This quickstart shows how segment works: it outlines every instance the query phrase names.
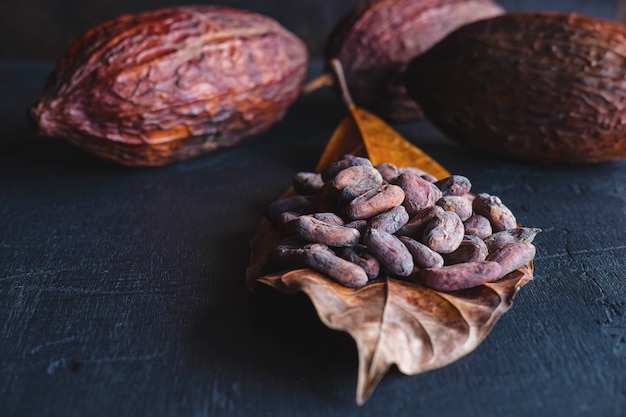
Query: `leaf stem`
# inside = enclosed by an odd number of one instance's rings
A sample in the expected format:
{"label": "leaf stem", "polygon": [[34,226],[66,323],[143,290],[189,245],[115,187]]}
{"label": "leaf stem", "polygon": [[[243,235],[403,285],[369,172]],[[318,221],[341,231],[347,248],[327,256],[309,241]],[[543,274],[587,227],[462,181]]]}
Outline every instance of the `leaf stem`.
{"label": "leaf stem", "polygon": [[336,58],[331,60],[330,64],[337,78],[339,85],[341,93],[342,98],[345,104],[350,108],[355,107],[355,104],[349,92],[346,81],[345,76],[341,62]]}

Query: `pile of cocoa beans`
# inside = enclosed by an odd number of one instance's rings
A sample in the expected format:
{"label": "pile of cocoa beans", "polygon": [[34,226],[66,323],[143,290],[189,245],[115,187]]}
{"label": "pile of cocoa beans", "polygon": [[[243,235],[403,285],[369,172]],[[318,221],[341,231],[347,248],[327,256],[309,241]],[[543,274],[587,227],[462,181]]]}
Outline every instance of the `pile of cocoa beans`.
{"label": "pile of cocoa beans", "polygon": [[341,160],[331,163],[319,173],[303,172],[296,174],[293,179],[295,194],[273,202],[268,208],[267,216],[281,233],[281,240],[273,247],[271,261],[283,268],[309,267],[350,288],[358,288],[387,276],[422,284],[435,290],[450,291],[468,288],[495,281],[530,262],[535,257],[535,248],[531,243],[540,229],[519,227],[513,214],[498,197],[484,193],[470,194],[471,182],[465,176],[455,175],[439,180],[414,167],[397,167],[387,162],[374,166],[368,158],[346,155]]}

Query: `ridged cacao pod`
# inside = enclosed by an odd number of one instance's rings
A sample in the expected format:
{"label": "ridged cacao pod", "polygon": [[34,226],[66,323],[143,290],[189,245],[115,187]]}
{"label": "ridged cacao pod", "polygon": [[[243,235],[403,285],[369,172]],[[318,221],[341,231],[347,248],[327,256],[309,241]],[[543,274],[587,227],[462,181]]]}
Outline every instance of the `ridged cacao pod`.
{"label": "ridged cacao pod", "polygon": [[305,74],[308,57],[304,43],[270,18],[247,11],[213,6],[195,6],[162,9],[123,16],[101,24],[89,31],[62,57],[50,78],[41,99],[30,111],[42,135],[61,137],[80,147],[101,157],[129,166],[154,166],[167,164],[220,148],[237,144],[245,138],[265,131],[282,118],[290,104],[297,98]]}
{"label": "ridged cacao pod", "polygon": [[407,85],[410,93],[419,102],[428,118],[451,138],[492,153],[526,160],[550,163],[584,163],[609,161],[626,158],[626,27],[620,23],[577,14],[540,12],[536,13],[514,13],[474,23],[463,27],[411,62],[407,71]]}
{"label": "ridged cacao pod", "polygon": [[336,58],[342,63],[348,87],[356,104],[369,110],[388,120],[403,121],[424,117],[415,100],[407,94],[404,79],[404,73],[409,60],[428,49],[455,29],[464,24],[504,13],[502,7],[490,0],[370,0],[359,5],[345,16],[335,27],[329,37],[326,56],[329,61]]}

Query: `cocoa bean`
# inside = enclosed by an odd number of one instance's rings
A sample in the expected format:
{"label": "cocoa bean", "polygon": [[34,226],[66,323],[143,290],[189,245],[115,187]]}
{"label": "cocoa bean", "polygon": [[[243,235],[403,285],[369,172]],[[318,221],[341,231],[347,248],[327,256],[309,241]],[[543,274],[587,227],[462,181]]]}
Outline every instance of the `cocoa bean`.
{"label": "cocoa bean", "polygon": [[457,264],[431,269],[423,269],[419,274],[422,283],[429,288],[439,291],[452,291],[475,287],[482,284],[495,281],[502,276],[502,267],[496,262],[484,261],[474,262]]}
{"label": "cocoa bean", "polygon": [[273,221],[277,220],[280,214],[288,211],[303,214],[311,213],[315,210],[312,197],[296,195],[284,198],[271,203],[268,207],[266,214],[268,218]]}
{"label": "cocoa bean", "polygon": [[475,236],[470,235],[466,235],[457,249],[450,253],[442,255],[447,265],[481,261],[485,260],[489,253],[487,246],[483,240]]}
{"label": "cocoa bean", "polygon": [[408,236],[418,240],[421,240],[425,229],[428,223],[437,215],[444,212],[443,208],[435,205],[425,209],[409,220],[409,222],[400,228],[396,233],[399,236]]}
{"label": "cocoa bean", "polygon": [[374,167],[366,165],[360,165],[347,168],[341,171],[331,180],[331,184],[339,193],[341,199],[345,201],[351,200],[369,190],[380,187],[383,181],[381,174]]}
{"label": "cocoa bean", "polygon": [[538,228],[532,228],[520,227],[495,233],[485,238],[485,242],[490,253],[493,252],[508,244],[518,242],[525,242],[532,243],[537,234],[542,230]]}
{"label": "cocoa bean", "polygon": [[307,266],[319,272],[328,276],[344,286],[350,288],[359,288],[368,283],[368,277],[365,271],[356,264],[343,259],[327,249],[322,245],[313,245],[306,249],[302,255],[302,262]]}
{"label": "cocoa bean", "polygon": [[435,216],[427,225],[423,235],[422,242],[430,248],[440,253],[450,253],[454,251],[459,247],[464,235],[464,229],[463,224],[456,213],[447,211],[443,211]]}
{"label": "cocoa bean", "polygon": [[490,221],[485,217],[480,215],[474,214],[468,219],[464,223],[465,235],[471,235],[476,236],[482,239],[486,239],[487,237],[491,236],[493,232]]}
{"label": "cocoa bean", "polygon": [[371,162],[369,159],[358,157],[351,157],[346,155],[343,159],[329,164],[321,171],[321,176],[323,181],[326,182],[333,179],[339,172],[347,168],[355,166],[364,165],[372,166]]}
{"label": "cocoa bean", "polygon": [[466,194],[470,191],[471,187],[471,182],[467,177],[459,175],[451,175],[451,176],[440,180],[434,183],[442,192],[443,196],[453,195],[456,196],[462,196]]}
{"label": "cocoa bean", "polygon": [[345,227],[348,227],[356,229],[362,234],[365,233],[366,229],[370,226],[367,220],[362,219],[360,220],[353,220],[344,224]]}
{"label": "cocoa bean", "polygon": [[436,205],[441,206],[444,210],[454,212],[460,217],[461,221],[465,221],[471,217],[473,213],[472,202],[463,196],[447,195],[449,196],[444,196],[438,200],[437,199]]}
{"label": "cocoa bean", "polygon": [[421,269],[428,268],[438,268],[444,266],[444,260],[441,254],[438,253],[429,248],[425,245],[407,236],[402,236],[398,238],[407,248],[412,255],[414,262],[414,266]]}
{"label": "cocoa bean", "polygon": [[408,171],[403,173],[393,180],[393,184],[397,185],[404,191],[405,197],[403,204],[408,213],[411,217],[416,215],[421,211],[429,207],[434,205],[437,200],[442,197],[440,190],[431,183],[424,179],[416,173]]}
{"label": "cocoa bean", "polygon": [[390,182],[400,174],[399,170],[394,164],[388,163],[382,163],[375,166],[381,175],[384,181]]}
{"label": "cocoa bean", "polygon": [[377,258],[372,254],[364,246],[358,245],[354,247],[350,247],[338,248],[337,253],[338,256],[359,266],[364,270],[370,280],[375,279],[380,274],[380,264]]}
{"label": "cocoa bean", "polygon": [[493,231],[496,232],[516,228],[517,226],[517,221],[510,209],[503,204],[499,197],[490,195],[486,193],[481,193],[477,195],[473,201],[473,206],[474,212],[488,218],[492,226]]}
{"label": "cocoa bean", "polygon": [[295,175],[292,180],[292,185],[294,189],[298,194],[303,195],[311,195],[315,194],[323,187],[324,183],[319,173],[305,172],[300,172]]}
{"label": "cocoa bean", "polygon": [[323,222],[329,225],[344,226],[344,220],[336,214],[331,212],[318,212],[310,214],[314,218]]}
{"label": "cocoa bean", "polygon": [[335,247],[352,246],[356,245],[359,241],[360,237],[359,231],[353,228],[349,228],[332,224],[329,224],[309,215],[303,215],[294,220],[295,224],[295,231],[298,236],[311,242],[315,242]]}
{"label": "cocoa bean", "polygon": [[486,260],[496,262],[501,266],[502,270],[501,277],[527,264],[534,258],[536,251],[535,246],[527,242],[514,242],[506,245],[489,255]]}
{"label": "cocoa bean", "polygon": [[368,249],[391,274],[402,276],[407,276],[412,273],[414,266],[413,257],[405,245],[394,235],[370,227],[363,236],[363,241]]}
{"label": "cocoa bean", "polygon": [[290,236],[295,234],[295,224],[294,220],[296,220],[300,215],[300,214],[292,212],[287,211],[280,214],[277,219],[276,222],[280,231],[281,235],[286,236]]}
{"label": "cocoa bean", "polygon": [[399,174],[402,174],[406,172],[412,172],[416,174],[427,181],[431,183],[434,183],[438,180],[434,176],[418,168],[410,166],[406,166],[398,168]]}
{"label": "cocoa bean", "polygon": [[359,196],[350,202],[346,210],[346,215],[351,219],[366,219],[388,210],[402,203],[404,199],[405,195],[403,191],[399,186],[393,185],[384,185],[377,189],[371,190]]}
{"label": "cocoa bean", "polygon": [[373,228],[384,231],[391,234],[395,233],[408,222],[409,216],[405,208],[401,205],[399,205],[387,211],[377,215],[370,220],[370,226]]}

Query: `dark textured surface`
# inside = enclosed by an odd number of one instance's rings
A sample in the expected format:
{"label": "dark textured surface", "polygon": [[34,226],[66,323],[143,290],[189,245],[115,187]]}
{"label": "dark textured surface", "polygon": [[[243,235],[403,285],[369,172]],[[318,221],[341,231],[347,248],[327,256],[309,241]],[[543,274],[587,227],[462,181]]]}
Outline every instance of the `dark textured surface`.
{"label": "dark textured surface", "polygon": [[[214,4],[247,9],[273,17],[305,41],[314,57],[322,57],[326,37],[336,22],[352,8],[359,4],[360,0],[303,0],[299,1],[287,0],[245,0],[199,1],[191,2],[182,0],[1,0],[0,5],[0,58],[23,59],[58,59],[82,34],[95,25],[122,14],[131,13],[162,7],[193,4]],[[500,0],[500,4],[510,11],[529,10],[549,10],[576,11],[606,18],[616,17],[618,0]]]}
{"label": "dark textured surface", "polygon": [[624,417],[626,405],[626,162],[589,166],[539,166],[492,159],[447,140],[426,122],[397,125],[398,130],[452,171],[472,178],[474,190],[498,194],[524,225],[541,227],[545,231],[536,238],[535,280],[522,288],[513,306],[477,350],[448,367],[411,378],[391,371],[364,407],[354,405],[357,363],[356,350],[349,336],[323,328],[305,296],[283,296],[266,287],[251,295],[244,289],[244,274],[248,259],[248,242],[265,207],[287,188],[294,172],[311,169],[345,110],[333,94],[325,90],[299,100],[282,122],[265,135],[237,147],[167,167],[136,170],[103,163],[59,140],[38,138],[27,122],[24,112],[40,93],[51,64],[0,64],[0,341],[0,416],[7,416],[339,416],[399,416]]}

